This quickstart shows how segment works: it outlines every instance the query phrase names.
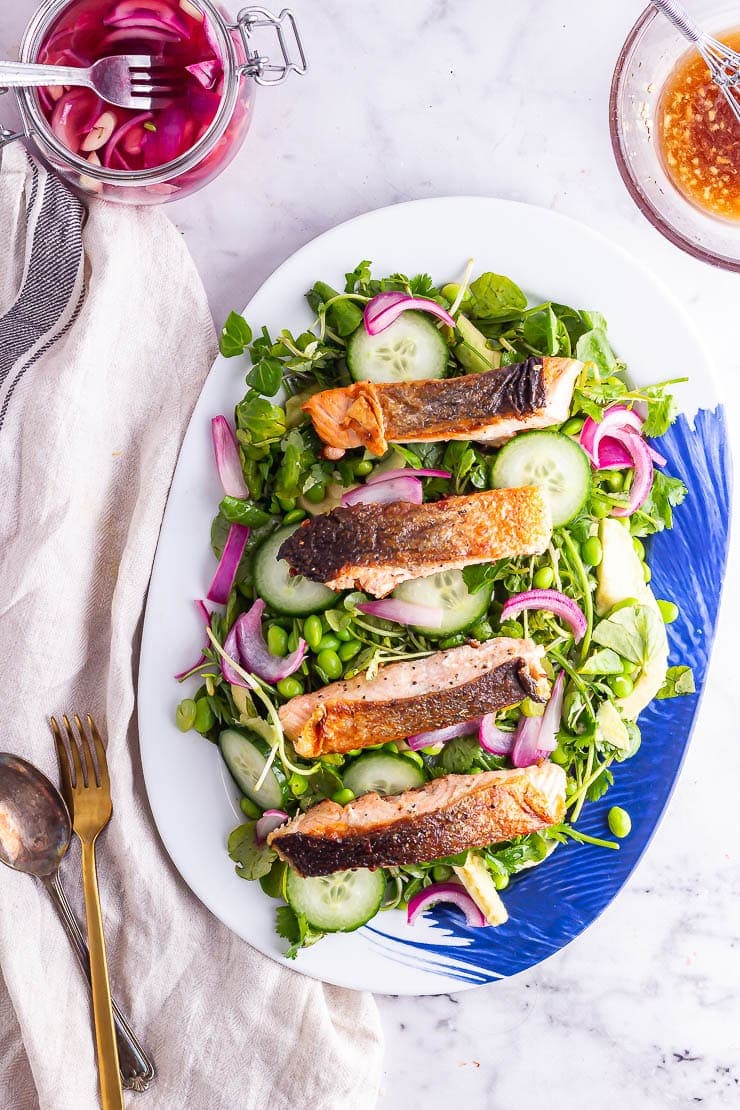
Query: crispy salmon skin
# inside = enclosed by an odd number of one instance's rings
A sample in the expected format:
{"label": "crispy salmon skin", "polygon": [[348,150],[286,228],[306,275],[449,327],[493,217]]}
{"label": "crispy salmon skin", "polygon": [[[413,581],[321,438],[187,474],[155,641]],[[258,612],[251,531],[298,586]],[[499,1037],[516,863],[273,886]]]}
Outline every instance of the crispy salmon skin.
{"label": "crispy salmon skin", "polygon": [[386,741],[400,740],[430,729],[465,722],[519,702],[526,696],[545,702],[551,689],[542,665],[543,650],[531,641],[499,637],[478,645],[466,645],[438,652],[426,658],[391,664],[380,669],[376,677],[369,681],[364,675],[330,684],[317,691],[293,698],[278,709],[283,730],[301,757],[316,758],[326,753],[339,753]]}
{"label": "crispy salmon skin", "polygon": [[382,597],[403,581],[469,565],[523,555],[543,553],[553,533],[548,502],[538,486],[493,490],[417,505],[407,502],[341,506],[303,523],[282,545],[278,554],[299,574],[337,589],[359,589]]}
{"label": "crispy salmon skin", "polygon": [[364,447],[376,455],[382,455],[391,443],[468,439],[496,445],[505,442],[519,431],[539,429],[561,423],[567,418],[574,385],[583,365],[579,360],[555,357],[533,358],[499,369],[449,378],[387,383],[358,382],[350,386],[322,391],[311,397],[302,407],[311,418],[318,434],[327,445],[340,449]]}
{"label": "crispy salmon skin", "polygon": [[566,775],[559,765],[545,763],[523,769],[503,770],[471,775],[448,775],[398,795],[385,797],[370,792],[343,807],[327,799],[269,834],[269,845],[301,875],[317,876],[360,867],[372,868],[430,862],[471,848],[482,847],[542,829],[564,819]]}

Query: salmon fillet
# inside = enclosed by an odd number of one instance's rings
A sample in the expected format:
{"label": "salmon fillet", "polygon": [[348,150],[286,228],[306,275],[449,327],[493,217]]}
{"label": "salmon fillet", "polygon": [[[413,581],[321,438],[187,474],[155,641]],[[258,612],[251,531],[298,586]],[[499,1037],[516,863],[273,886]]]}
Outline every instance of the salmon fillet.
{"label": "salmon fillet", "polygon": [[538,486],[486,491],[418,505],[406,502],[341,506],[304,522],[280,547],[278,558],[287,560],[295,572],[336,589],[359,589],[381,597],[406,580],[483,562],[544,552],[553,533],[548,502]]}
{"label": "salmon fillet", "polygon": [[268,844],[300,874],[312,877],[360,867],[372,868],[430,862],[472,848],[479,848],[542,829],[564,818],[566,777],[563,769],[556,764],[544,763],[522,769],[493,771],[474,775],[449,775],[398,795],[384,797],[372,792],[342,806],[326,799],[268,835]]}
{"label": "salmon fillet", "polygon": [[347,387],[318,392],[303,405],[321,439],[330,446],[341,449],[363,447],[377,455],[384,454],[390,443],[469,439],[493,445],[503,443],[523,429],[540,429],[561,423],[567,419],[574,386],[583,365],[579,360],[548,357],[533,358],[499,369],[451,378],[392,383],[359,382]]}
{"label": "salmon fillet", "polygon": [[325,753],[344,752],[373,744],[404,739],[421,732],[471,720],[521,701],[526,696],[545,702],[551,690],[542,665],[543,649],[529,640],[498,637],[481,644],[472,644],[437,652],[424,659],[393,663],[382,668],[370,682],[364,675],[330,684],[317,691],[293,698],[278,710],[283,730],[301,757],[316,758]]}

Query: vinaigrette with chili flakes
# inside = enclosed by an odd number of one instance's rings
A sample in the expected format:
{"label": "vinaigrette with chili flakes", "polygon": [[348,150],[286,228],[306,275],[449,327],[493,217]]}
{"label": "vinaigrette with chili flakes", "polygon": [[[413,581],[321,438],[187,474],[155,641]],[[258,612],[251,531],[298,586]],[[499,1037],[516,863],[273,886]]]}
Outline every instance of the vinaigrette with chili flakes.
{"label": "vinaigrette with chili flakes", "polygon": [[[667,80],[661,92],[657,113],[659,146],[666,171],[676,187],[687,199],[710,214],[733,220],[740,219],[740,127],[722,93],[711,80],[707,66],[698,53],[691,51],[677,65]],[[740,51],[740,29],[718,37],[735,51]]]}

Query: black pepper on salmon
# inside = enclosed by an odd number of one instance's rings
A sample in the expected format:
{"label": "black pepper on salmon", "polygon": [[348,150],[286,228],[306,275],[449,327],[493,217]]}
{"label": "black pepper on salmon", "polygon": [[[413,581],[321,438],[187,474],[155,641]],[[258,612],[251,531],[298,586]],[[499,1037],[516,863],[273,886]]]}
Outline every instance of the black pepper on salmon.
{"label": "black pepper on salmon", "polygon": [[525,487],[487,491],[418,505],[406,502],[344,506],[318,515],[301,525],[280,547],[278,557],[287,561],[295,572],[336,589],[359,589],[381,597],[404,581],[474,564],[546,551],[552,532],[549,504],[538,486]]}
{"label": "black pepper on salmon", "polygon": [[382,667],[371,681],[363,674],[353,679],[334,682],[314,692],[294,697],[278,710],[284,732],[300,756],[314,759],[326,753],[340,753],[382,742],[399,740],[435,728],[466,722],[522,701],[526,697],[545,702],[551,690],[541,662],[545,651],[529,640],[498,637],[479,645],[472,644],[437,652],[424,659],[406,661]]}

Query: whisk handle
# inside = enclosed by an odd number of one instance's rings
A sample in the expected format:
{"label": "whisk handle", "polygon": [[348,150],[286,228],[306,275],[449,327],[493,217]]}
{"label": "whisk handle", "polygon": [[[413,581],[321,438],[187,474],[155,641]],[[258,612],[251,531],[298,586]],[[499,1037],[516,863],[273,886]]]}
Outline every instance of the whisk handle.
{"label": "whisk handle", "polygon": [[677,0],[652,0],[653,6],[660,10],[677,28],[685,37],[694,42],[700,41],[703,36],[703,32],[686,10]]}

